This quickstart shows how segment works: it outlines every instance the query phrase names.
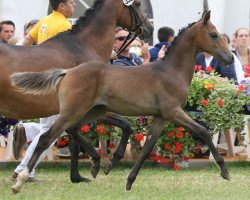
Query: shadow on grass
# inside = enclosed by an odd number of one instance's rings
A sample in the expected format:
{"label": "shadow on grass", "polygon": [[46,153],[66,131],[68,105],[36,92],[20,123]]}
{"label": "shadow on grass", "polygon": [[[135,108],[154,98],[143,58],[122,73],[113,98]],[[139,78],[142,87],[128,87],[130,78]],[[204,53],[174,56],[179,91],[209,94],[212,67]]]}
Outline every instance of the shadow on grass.
{"label": "shadow on grass", "polygon": [[[70,162],[44,162],[40,164],[39,165],[39,169],[59,170],[69,170],[70,168]],[[250,162],[248,161],[238,161],[236,162],[227,162],[226,165],[229,168],[250,168]],[[14,170],[19,163],[17,162],[4,162],[0,163],[0,170]],[[134,165],[135,161],[120,161],[122,162],[118,163],[115,169],[119,170],[120,169],[132,169],[133,165]],[[203,168],[210,169],[217,169],[218,167],[213,163],[212,163],[205,167],[189,167],[182,170],[191,170],[205,169]],[[150,168],[150,169],[157,168],[159,169],[159,163],[148,161],[143,164],[143,168],[145,169]],[[82,169],[90,169],[91,165],[92,165],[91,162],[80,162],[78,166]]]}

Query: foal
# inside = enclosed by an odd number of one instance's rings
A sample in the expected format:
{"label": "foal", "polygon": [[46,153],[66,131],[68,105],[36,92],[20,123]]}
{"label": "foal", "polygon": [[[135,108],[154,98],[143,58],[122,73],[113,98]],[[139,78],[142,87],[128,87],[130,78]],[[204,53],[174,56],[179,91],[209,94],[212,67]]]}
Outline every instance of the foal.
{"label": "foal", "polygon": [[[97,62],[89,62],[69,70],[57,69],[52,70],[41,73],[21,73],[12,75],[12,83],[20,88],[23,92],[37,94],[53,92],[53,90],[58,90],[57,84],[59,84],[60,117],[40,141],[27,167],[23,172],[19,174],[17,184],[13,187],[15,190],[20,188],[27,178],[35,163],[40,154],[59,136],[61,132],[76,124],[81,124],[103,115],[108,111],[130,116],[153,115],[154,119],[149,135],[145,143],[140,156],[128,177],[126,190],[130,190],[135,179],[143,163],[153,148],[167,121],[171,121],[199,135],[205,141],[212,153],[216,162],[220,167],[222,177],[229,180],[229,174],[222,158],[213,144],[210,136],[207,130],[202,126],[193,121],[182,109],[187,102],[188,89],[194,73],[195,59],[197,54],[202,51],[208,52],[217,58],[229,63],[233,62],[233,55],[214,26],[210,21],[210,11],[204,14],[201,20],[188,26],[180,32],[166,55],[166,59],[155,62],[134,68],[119,67],[111,66]],[[30,80],[38,80],[34,82]]]}

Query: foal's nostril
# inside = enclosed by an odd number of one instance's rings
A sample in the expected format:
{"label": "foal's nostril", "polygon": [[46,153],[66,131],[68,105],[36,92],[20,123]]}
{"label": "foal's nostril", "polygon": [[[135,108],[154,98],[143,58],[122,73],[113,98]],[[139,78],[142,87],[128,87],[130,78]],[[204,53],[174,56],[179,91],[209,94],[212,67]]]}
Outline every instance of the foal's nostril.
{"label": "foal's nostril", "polygon": [[234,56],[232,54],[232,60],[234,63]]}

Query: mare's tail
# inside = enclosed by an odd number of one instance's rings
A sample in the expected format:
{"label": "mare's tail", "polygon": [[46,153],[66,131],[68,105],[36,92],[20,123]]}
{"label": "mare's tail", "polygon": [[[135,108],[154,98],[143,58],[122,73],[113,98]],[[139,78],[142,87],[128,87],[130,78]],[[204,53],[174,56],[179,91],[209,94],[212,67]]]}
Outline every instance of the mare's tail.
{"label": "mare's tail", "polygon": [[19,92],[20,91],[27,94],[39,94],[37,95],[43,94],[47,94],[52,92],[56,90],[56,87],[60,80],[66,75],[67,71],[68,70],[62,69],[50,69],[52,70],[48,70],[41,72],[25,72],[15,73],[10,76],[12,86],[17,87]]}

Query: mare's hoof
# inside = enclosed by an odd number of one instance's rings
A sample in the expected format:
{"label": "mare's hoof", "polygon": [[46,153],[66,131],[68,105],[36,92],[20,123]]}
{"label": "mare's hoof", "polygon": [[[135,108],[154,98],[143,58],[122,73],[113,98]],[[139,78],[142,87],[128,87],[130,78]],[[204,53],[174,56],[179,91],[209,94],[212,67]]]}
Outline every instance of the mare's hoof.
{"label": "mare's hoof", "polygon": [[230,177],[228,173],[221,173],[221,176],[225,179],[229,181],[230,181]]}
{"label": "mare's hoof", "polygon": [[99,164],[97,165],[93,165],[91,168],[91,173],[93,177],[93,178],[97,178],[96,177],[100,170],[100,165]]}
{"label": "mare's hoof", "polygon": [[92,181],[90,179],[79,176],[78,177],[72,178],[71,177],[71,182],[74,183],[78,183],[83,182],[88,183]]}
{"label": "mare's hoof", "polygon": [[102,161],[101,166],[102,170],[103,170],[105,175],[108,175],[111,170],[113,165],[112,164],[110,160],[108,159],[106,159]]}
{"label": "mare's hoof", "polygon": [[132,186],[132,184],[128,182],[127,181],[126,187],[126,191],[130,191]]}

